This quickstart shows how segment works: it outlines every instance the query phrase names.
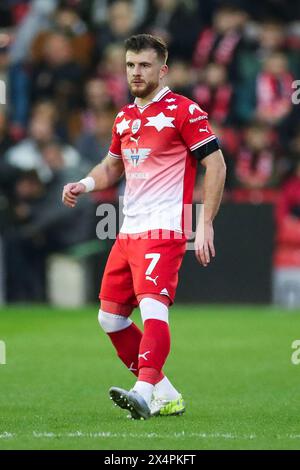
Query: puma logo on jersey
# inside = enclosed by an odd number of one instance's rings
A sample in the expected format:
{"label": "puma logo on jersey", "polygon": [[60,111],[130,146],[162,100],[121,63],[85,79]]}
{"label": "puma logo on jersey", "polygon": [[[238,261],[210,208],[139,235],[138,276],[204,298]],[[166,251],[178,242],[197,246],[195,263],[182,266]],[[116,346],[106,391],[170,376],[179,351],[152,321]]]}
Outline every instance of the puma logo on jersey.
{"label": "puma logo on jersey", "polygon": [[136,138],[135,139],[132,135],[130,138],[130,140],[135,142],[136,144],[137,145],[138,145],[138,141],[140,138],[140,136]]}
{"label": "puma logo on jersey", "polygon": [[159,276],[156,276],[153,280],[153,278],[147,275],[146,278],[146,280],[152,281],[157,287],[157,281],[156,281]]}
{"label": "puma logo on jersey", "polygon": [[138,358],[142,358],[146,361],[149,359],[145,356],[151,352],[152,351],[146,351],[145,353],[141,354],[138,355]]}
{"label": "puma logo on jersey", "polygon": [[207,127],[207,125],[204,129],[202,128],[199,129],[199,132],[205,132],[209,133],[209,131]]}

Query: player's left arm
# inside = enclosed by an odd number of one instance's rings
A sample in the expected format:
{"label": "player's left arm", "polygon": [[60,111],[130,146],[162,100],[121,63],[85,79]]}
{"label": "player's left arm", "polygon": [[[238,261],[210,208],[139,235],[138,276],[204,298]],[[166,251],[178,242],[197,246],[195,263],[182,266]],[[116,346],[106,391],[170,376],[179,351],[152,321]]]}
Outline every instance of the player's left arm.
{"label": "player's left arm", "polygon": [[215,256],[214,241],[213,221],[218,211],[222,197],[224,186],[226,172],[226,168],[219,142],[210,126],[207,113],[196,103],[186,98],[181,98],[177,112],[176,121],[181,137],[190,151],[193,157],[205,167],[204,188],[204,199],[199,221],[196,232],[195,245],[195,253],[198,260],[203,266],[207,266],[211,258]]}
{"label": "player's left arm", "polygon": [[201,164],[205,167],[204,186],[204,192],[203,203],[196,232],[195,243],[195,253],[199,263],[206,267],[210,261],[215,255],[213,221],[218,212],[222,198],[226,175],[226,167],[222,152],[219,148],[201,160]]}

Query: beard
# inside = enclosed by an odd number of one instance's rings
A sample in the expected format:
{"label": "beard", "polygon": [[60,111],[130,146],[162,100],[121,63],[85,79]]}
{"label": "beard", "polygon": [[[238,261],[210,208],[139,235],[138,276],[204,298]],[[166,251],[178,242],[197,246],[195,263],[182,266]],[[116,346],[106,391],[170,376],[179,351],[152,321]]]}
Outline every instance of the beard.
{"label": "beard", "polygon": [[130,93],[135,97],[140,98],[144,98],[151,94],[158,86],[160,84],[157,82],[151,82],[145,83],[143,82],[140,86],[136,86],[136,84],[132,83],[133,84],[129,84]]}

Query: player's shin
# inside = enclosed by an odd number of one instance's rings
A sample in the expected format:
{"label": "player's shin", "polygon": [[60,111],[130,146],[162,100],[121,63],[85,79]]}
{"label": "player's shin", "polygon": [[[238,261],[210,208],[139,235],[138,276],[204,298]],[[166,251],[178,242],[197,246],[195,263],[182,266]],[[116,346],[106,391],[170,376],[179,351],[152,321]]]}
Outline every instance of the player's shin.
{"label": "player's shin", "polygon": [[100,309],[98,317],[99,322],[102,328],[107,334],[116,350],[119,357],[129,370],[138,377],[138,357],[140,344],[142,337],[142,332],[130,319],[123,316],[107,312]]}
{"label": "player's shin", "polygon": [[138,380],[133,389],[142,395],[148,404],[150,403],[155,384],[159,382],[163,379],[162,369],[170,350],[170,335],[168,321],[168,310],[167,306],[156,300],[148,298],[143,298],[140,303],[141,314],[144,324],[144,331],[139,350],[139,361],[138,365],[139,371]]}

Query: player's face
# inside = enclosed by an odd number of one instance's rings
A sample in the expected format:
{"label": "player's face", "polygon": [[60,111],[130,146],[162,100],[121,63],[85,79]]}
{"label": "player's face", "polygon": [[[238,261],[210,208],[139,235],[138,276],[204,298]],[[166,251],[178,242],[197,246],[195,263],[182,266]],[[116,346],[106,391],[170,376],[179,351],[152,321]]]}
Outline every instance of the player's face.
{"label": "player's face", "polygon": [[151,95],[159,86],[162,79],[166,74],[168,69],[167,65],[162,64],[157,55],[156,51],[152,49],[147,49],[137,53],[132,51],[127,51],[126,56],[126,60],[127,78],[131,94],[136,97],[141,98],[145,98]]}

